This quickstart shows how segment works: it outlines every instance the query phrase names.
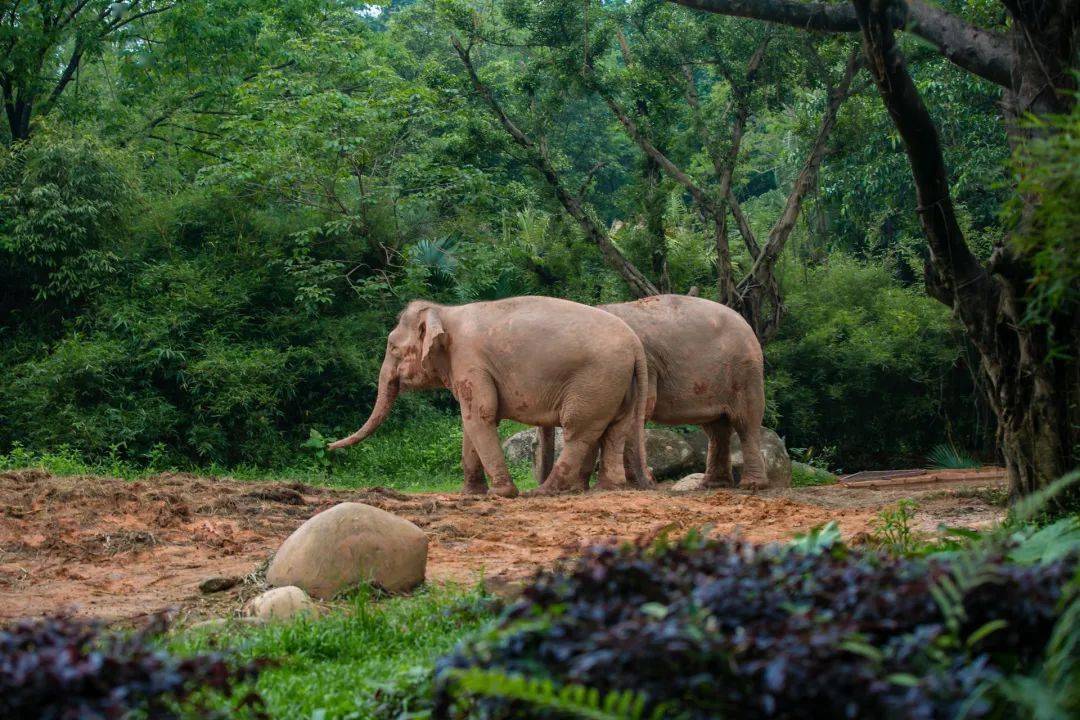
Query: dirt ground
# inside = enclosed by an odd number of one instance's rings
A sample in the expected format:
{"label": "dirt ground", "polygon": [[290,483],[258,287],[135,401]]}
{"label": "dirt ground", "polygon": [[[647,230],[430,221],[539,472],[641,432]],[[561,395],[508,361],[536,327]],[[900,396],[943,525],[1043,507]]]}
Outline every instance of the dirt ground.
{"label": "dirt ground", "polygon": [[[165,608],[177,608],[185,621],[239,614],[244,601],[261,589],[265,564],[282,541],[310,516],[342,501],[365,502],[410,519],[430,535],[428,581],[472,584],[482,579],[493,587],[512,585],[583,545],[608,539],[631,540],[668,530],[673,535],[704,526],[757,541],[780,540],[835,519],[847,538],[869,533],[879,510],[908,496],[919,502],[915,526],[930,533],[942,524],[975,528],[996,521],[1002,513],[978,483],[962,482],[928,488],[855,489],[836,486],[794,489],[757,496],[730,490],[677,494],[666,490],[598,493],[566,497],[505,499],[444,494],[407,494],[380,488],[346,490],[277,483],[250,483],[169,473],[134,482],[94,476],[60,477],[33,469],[0,473],[0,621],[61,611],[119,621],[134,619]],[[215,575],[241,578],[232,590],[201,594],[199,583]]]}

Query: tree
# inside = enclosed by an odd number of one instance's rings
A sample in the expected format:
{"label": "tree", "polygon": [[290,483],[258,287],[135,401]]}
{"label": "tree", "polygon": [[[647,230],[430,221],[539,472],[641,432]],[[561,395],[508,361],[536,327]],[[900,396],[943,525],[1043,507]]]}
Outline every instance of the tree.
{"label": "tree", "polygon": [[1075,103],[1077,53],[1080,48],[1080,3],[1076,0],[1002,0],[1008,24],[1000,29],[986,29],[943,9],[914,0],[853,0],[852,5],[796,2],[792,0],[672,0],[681,4],[710,12],[757,19],[821,32],[861,34],[865,58],[908,155],[919,203],[918,211],[929,251],[925,271],[927,293],[951,307],[977,351],[989,401],[998,421],[998,443],[1006,463],[1013,495],[1031,493],[1075,465],[1080,447],[1080,325],[1075,304],[1061,305],[1035,323],[1029,315],[1036,249],[1012,239],[1027,236],[1040,199],[1036,191],[1021,197],[1023,207],[1010,234],[998,238],[989,261],[980,262],[966,242],[951,201],[950,182],[935,124],[908,72],[904,55],[894,36],[898,31],[919,37],[959,67],[1001,87],[1009,121],[1007,129],[1011,143],[1019,152],[1034,133],[1023,118],[1067,114]]}
{"label": "tree", "polygon": [[64,2],[6,0],[0,4],[0,99],[3,103],[10,139],[14,141],[29,139],[34,118],[47,116],[75,78],[85,60],[101,51],[103,45],[116,39],[134,22],[172,9],[178,2],[170,0],[71,0]]}

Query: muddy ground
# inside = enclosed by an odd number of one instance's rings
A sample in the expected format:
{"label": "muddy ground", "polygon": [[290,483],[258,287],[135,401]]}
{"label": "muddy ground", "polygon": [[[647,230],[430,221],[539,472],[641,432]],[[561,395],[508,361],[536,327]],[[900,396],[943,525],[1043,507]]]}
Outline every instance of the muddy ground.
{"label": "muddy ground", "polygon": [[[941,525],[980,527],[1000,519],[1003,510],[990,502],[994,494],[979,488],[986,483],[961,482],[926,488],[855,489],[836,486],[794,489],[756,496],[730,490],[675,494],[667,490],[599,493],[553,498],[468,497],[451,494],[407,494],[379,488],[349,490],[276,483],[253,483],[169,473],[134,482],[94,476],[59,477],[34,469],[0,473],[0,621],[64,611],[111,620],[129,620],[166,608],[177,608],[183,621],[237,614],[246,599],[260,590],[266,563],[281,542],[307,518],[341,501],[364,502],[408,518],[429,533],[428,581],[472,584],[483,579],[493,588],[515,583],[583,545],[608,539],[631,540],[668,531],[675,534],[710,525],[716,533],[736,532],[753,541],[781,540],[835,518],[847,538],[866,537],[881,509],[908,496],[920,503],[914,526],[929,533]],[[198,584],[212,576],[236,576],[244,579],[229,591],[203,595]]]}

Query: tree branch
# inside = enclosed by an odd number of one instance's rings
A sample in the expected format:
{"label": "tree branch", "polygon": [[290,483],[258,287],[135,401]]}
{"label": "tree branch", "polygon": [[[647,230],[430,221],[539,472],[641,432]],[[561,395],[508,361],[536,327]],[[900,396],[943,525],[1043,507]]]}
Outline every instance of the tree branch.
{"label": "tree branch", "polygon": [[936,127],[908,72],[902,55],[895,44],[892,25],[887,18],[883,0],[853,0],[862,30],[864,51],[880,95],[900,135],[910,162],[919,204],[918,213],[931,252],[926,271],[927,292],[957,310],[976,343],[989,334],[984,324],[995,308],[986,306],[987,300],[996,296],[986,272],[968,248],[956,217],[949,190],[948,175]]}
{"label": "tree branch", "polygon": [[[920,0],[895,0],[887,12],[889,28],[912,33],[934,45],[942,55],[958,66],[1006,89],[1013,86],[1012,70],[1015,56],[1006,37],[999,33],[972,25],[961,18]],[[762,20],[809,30],[847,33],[860,31],[855,9],[851,5],[790,0],[669,0],[688,7],[718,14]]]}
{"label": "tree branch", "polygon": [[612,242],[606,231],[596,223],[582,205],[580,198],[567,191],[558,173],[552,164],[542,143],[538,144],[526,135],[507,115],[489,87],[481,81],[472,62],[469,50],[464,47],[454,34],[449,38],[463,64],[474,87],[507,132],[521,148],[527,152],[529,160],[544,177],[565,209],[578,223],[589,239],[597,245],[608,264],[618,273],[638,298],[658,294],[657,287],[627,259]]}
{"label": "tree branch", "polygon": [[[739,283],[737,292],[739,305],[746,304],[754,287],[777,288],[773,270],[776,262],[795,226],[804,197],[814,183],[823,158],[828,140],[835,126],[839,109],[849,95],[852,81],[861,64],[859,51],[856,46],[849,55],[842,78],[835,88],[830,89],[827,105],[813,143],[799,174],[786,200],[784,210],[771,229],[765,246],[755,259],[746,277]],[[779,307],[776,307],[772,319],[756,318],[754,325],[760,336],[769,336],[779,321]],[[779,294],[774,290],[773,304],[779,306]],[[756,299],[751,305],[758,305],[761,299]]]}

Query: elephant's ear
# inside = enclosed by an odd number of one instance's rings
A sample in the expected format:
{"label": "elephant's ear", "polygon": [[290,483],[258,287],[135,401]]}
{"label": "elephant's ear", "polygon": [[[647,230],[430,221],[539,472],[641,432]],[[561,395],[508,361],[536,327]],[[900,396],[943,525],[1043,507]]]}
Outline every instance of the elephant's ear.
{"label": "elephant's ear", "polygon": [[446,344],[447,336],[436,309],[430,308],[422,312],[421,323],[422,348],[421,353],[421,367],[428,372],[440,376],[445,365],[442,356],[442,352]]}

